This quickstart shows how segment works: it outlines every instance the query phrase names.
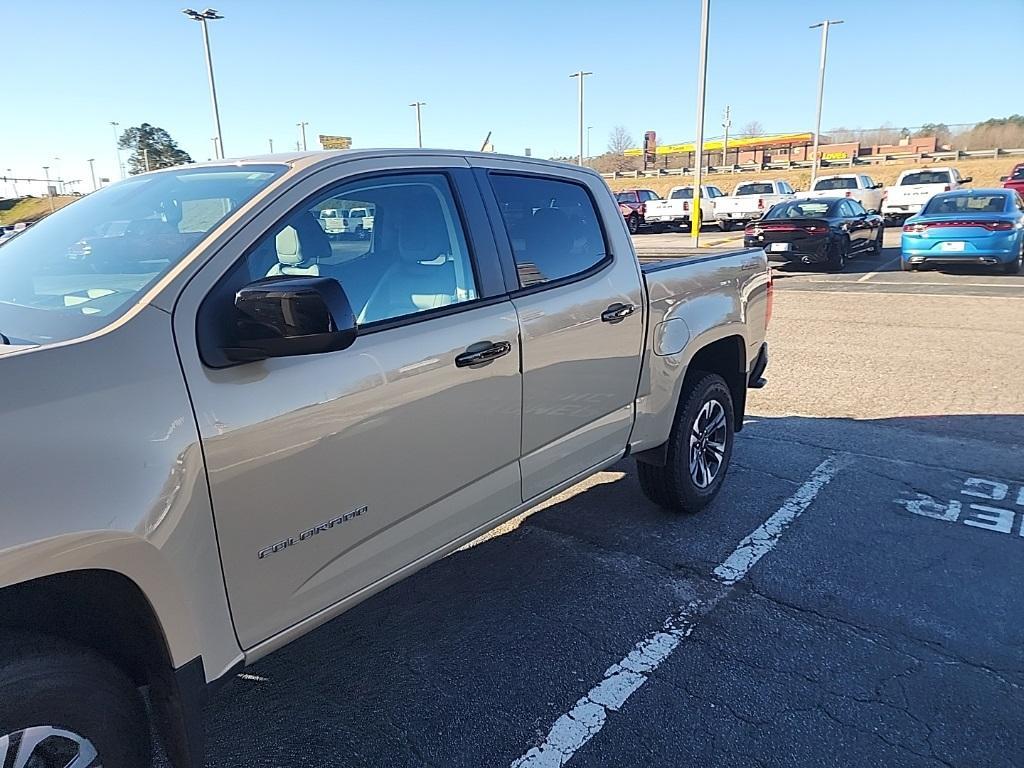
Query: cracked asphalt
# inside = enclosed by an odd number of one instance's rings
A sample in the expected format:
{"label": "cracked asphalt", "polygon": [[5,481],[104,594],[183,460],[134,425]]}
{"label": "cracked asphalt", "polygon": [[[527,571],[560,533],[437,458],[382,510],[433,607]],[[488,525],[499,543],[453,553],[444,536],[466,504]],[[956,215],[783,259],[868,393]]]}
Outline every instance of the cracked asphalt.
{"label": "cracked asphalt", "polygon": [[[927,282],[964,283],[964,290],[871,287],[862,270],[842,280],[810,284],[813,275],[778,280],[767,388],[754,393],[725,487],[713,506],[696,516],[670,516],[648,503],[639,492],[632,461],[622,462],[392,588],[250,668],[208,705],[209,766],[505,767],[542,742],[551,727],[618,661],[683,605],[716,593],[712,572],[743,538],[774,513],[828,455],[844,457],[843,466],[764,558],[723,597],[709,599],[692,632],[570,761],[569,766],[667,768],[681,766],[1024,766],[1024,529],[1024,290],[977,287],[1003,279],[987,275],[906,275]],[[873,266],[884,267],[894,254],[887,250]]]}

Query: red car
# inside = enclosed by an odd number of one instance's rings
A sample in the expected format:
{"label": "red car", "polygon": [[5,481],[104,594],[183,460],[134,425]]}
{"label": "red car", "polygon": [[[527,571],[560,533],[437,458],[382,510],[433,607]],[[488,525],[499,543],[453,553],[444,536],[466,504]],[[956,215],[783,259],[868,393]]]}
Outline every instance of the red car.
{"label": "red car", "polygon": [[1009,176],[1004,176],[1000,178],[1004,188],[1011,189],[1024,196],[1024,163],[1018,163],[1012,170]]}
{"label": "red car", "polygon": [[620,211],[625,218],[630,234],[636,234],[645,224],[646,201],[662,199],[654,191],[646,189],[634,189],[630,190],[624,190],[616,193],[616,198],[618,202]]}

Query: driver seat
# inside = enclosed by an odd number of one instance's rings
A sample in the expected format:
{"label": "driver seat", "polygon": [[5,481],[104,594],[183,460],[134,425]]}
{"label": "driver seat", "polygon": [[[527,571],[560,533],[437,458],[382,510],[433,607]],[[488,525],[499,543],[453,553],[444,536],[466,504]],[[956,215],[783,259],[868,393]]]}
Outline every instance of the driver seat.
{"label": "driver seat", "polygon": [[320,276],[319,261],[332,255],[329,239],[310,212],[303,212],[292,220],[291,224],[282,229],[275,238],[277,261],[267,273],[267,277],[280,276]]}

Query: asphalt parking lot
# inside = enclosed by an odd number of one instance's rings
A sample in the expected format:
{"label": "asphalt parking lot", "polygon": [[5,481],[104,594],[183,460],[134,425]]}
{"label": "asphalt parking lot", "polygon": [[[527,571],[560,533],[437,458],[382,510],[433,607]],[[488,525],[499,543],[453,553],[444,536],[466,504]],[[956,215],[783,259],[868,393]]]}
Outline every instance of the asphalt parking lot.
{"label": "asphalt parking lot", "polygon": [[[1024,764],[1024,734],[1018,719],[1024,700],[1024,385],[1024,275],[898,271],[895,230],[881,255],[851,261],[842,275],[778,267],[768,387],[754,393],[725,488],[713,506],[696,516],[674,517],[650,505],[640,493],[631,460],[595,476],[246,670],[208,705],[209,766],[518,766],[783,766],[1018,766]],[[686,234],[638,235],[640,254],[673,252],[689,243]],[[738,233],[711,233],[705,242],[735,246]]]}

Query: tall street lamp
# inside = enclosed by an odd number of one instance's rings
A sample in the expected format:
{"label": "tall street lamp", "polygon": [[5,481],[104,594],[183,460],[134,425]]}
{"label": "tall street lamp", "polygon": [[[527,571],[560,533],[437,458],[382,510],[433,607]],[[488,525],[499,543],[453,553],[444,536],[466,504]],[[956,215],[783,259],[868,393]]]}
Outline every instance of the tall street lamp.
{"label": "tall street lamp", "polygon": [[214,9],[208,8],[200,12],[187,8],[181,11],[192,20],[201,22],[202,26],[205,54],[211,95],[213,114],[215,125],[219,158],[224,158],[224,151],[221,127],[209,38],[207,21],[225,18]]}
{"label": "tall street lamp", "polygon": [[824,86],[828,39],[829,26],[845,23],[843,20],[826,20],[808,27],[812,29],[821,27],[822,31],[820,57],[816,125],[813,146],[811,188],[813,190],[819,168],[819,147]]}
{"label": "tall street lamp", "polygon": [[89,165],[93,191],[95,191],[98,189],[96,179],[94,166],[95,158],[91,158],[87,160]]}
{"label": "tall street lamp", "polygon": [[307,151],[307,146],[306,127],[309,123],[306,121],[301,121],[295,125],[300,129],[301,141],[301,145],[302,151]]}
{"label": "tall street lamp", "polygon": [[700,210],[701,204],[701,191],[703,164],[705,99],[708,44],[708,31],[710,8],[710,0],[702,0],[698,70],[697,119],[695,147],[695,156],[696,160],[691,222],[691,239],[693,248],[699,247],[699,237],[702,215]]}
{"label": "tall street lamp", "polygon": [[418,147],[423,148],[422,135],[421,108],[427,104],[424,102],[417,101],[409,104],[409,106],[415,108],[416,118],[417,142]]}
{"label": "tall street lamp", "polygon": [[569,78],[578,78],[578,94],[579,126],[579,155],[578,164],[584,166],[584,136],[585,132],[584,105],[584,81],[585,77],[593,74],[593,72],[581,71],[571,74]]}
{"label": "tall street lamp", "polygon": [[115,121],[111,121],[110,124],[112,126],[115,140],[115,148],[117,164],[120,179],[124,180],[124,170],[119,143],[120,136],[118,131],[119,123]]}
{"label": "tall street lamp", "polygon": [[590,141],[591,135],[591,131],[593,127],[588,125],[586,128],[586,154],[589,161],[592,156],[591,153],[591,146]]}

